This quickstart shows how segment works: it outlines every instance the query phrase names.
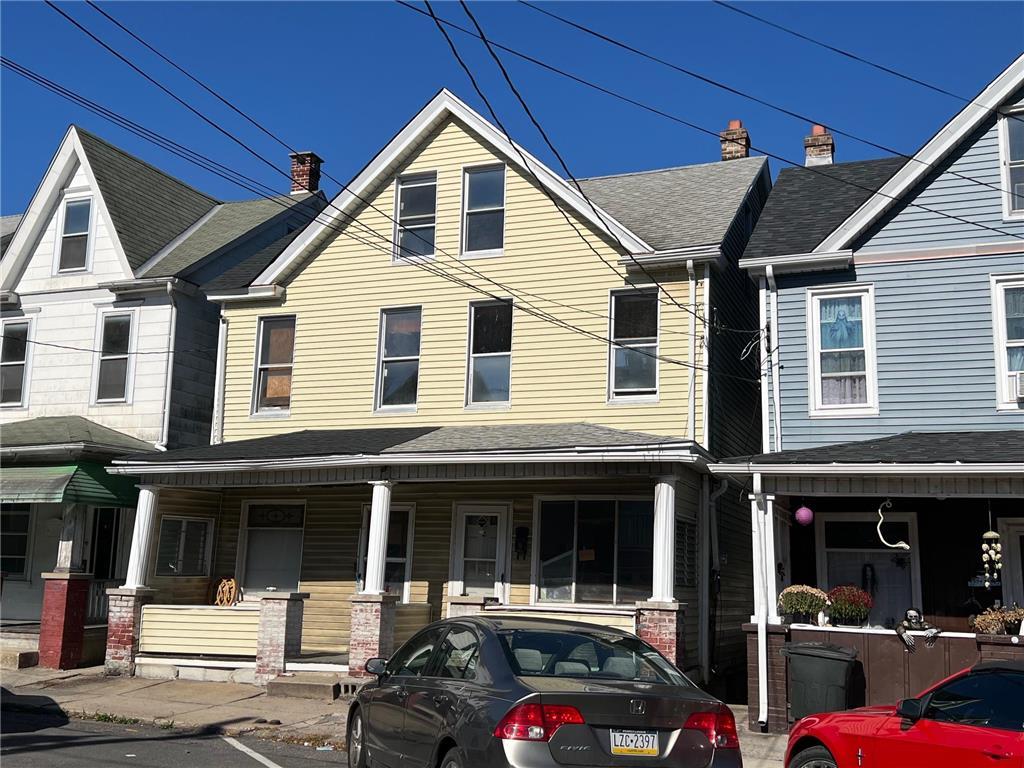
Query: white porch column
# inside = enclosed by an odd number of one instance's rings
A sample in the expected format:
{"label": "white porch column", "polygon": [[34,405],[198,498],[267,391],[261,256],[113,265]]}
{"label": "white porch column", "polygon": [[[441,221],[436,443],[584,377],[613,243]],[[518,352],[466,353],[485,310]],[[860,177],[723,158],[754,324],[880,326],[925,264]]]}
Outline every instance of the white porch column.
{"label": "white porch column", "polygon": [[367,545],[367,559],[362,594],[384,594],[385,569],[390,507],[393,483],[392,481],[383,480],[370,482],[373,487]]}
{"label": "white porch column", "polygon": [[124,588],[129,589],[137,589],[144,588],[147,575],[153,523],[158,503],[160,488],[149,485],[140,485],[130,552]]}
{"label": "white porch column", "polygon": [[75,573],[83,571],[83,556],[86,519],[86,506],[79,504],[74,504],[65,508],[62,521],[62,527],[59,540],[54,572],[63,573]]}
{"label": "white porch column", "polygon": [[748,496],[751,506],[754,613],[751,618],[751,622],[757,622],[759,617],[764,617],[767,623],[775,624],[782,623],[778,613],[777,565],[775,539],[774,494],[754,493]]}
{"label": "white porch column", "polygon": [[675,536],[676,476],[662,476],[657,479],[655,486],[654,511],[653,572],[653,585],[651,602],[674,602],[675,562]]}
{"label": "white porch column", "polygon": [[768,624],[781,624],[781,619],[778,614],[778,578],[776,546],[776,525],[774,505],[775,496],[767,493],[764,497],[765,501],[764,515],[762,519],[765,552],[764,556],[767,620]]}

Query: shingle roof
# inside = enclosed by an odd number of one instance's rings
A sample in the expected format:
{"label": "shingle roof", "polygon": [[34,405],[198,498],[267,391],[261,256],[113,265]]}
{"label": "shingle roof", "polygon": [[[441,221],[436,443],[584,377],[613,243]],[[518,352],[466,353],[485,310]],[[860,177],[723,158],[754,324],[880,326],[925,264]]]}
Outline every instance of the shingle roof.
{"label": "shingle roof", "polygon": [[[322,209],[321,198],[306,193],[301,195],[284,195],[222,204],[190,234],[144,273],[144,277],[165,277],[177,275],[194,266],[207,257],[239,244],[250,236],[258,229],[276,219],[282,220],[298,216],[307,221]],[[307,208],[311,211],[310,215],[304,215]]]}
{"label": "shingle roof", "polygon": [[745,259],[809,253],[841,224],[908,161],[904,158],[884,158],[875,160],[853,162],[810,168],[787,168],[780,172],[743,255]]}
{"label": "shingle roof", "polygon": [[1024,464],[1024,429],[1000,431],[931,432],[907,432],[883,438],[726,459],[721,463],[736,464],[851,464],[1010,463]]}
{"label": "shingle roof", "polygon": [[114,146],[76,125],[76,130],[130,266],[135,270],[215,206],[218,201]]}
{"label": "shingle roof", "polygon": [[0,217],[0,255],[3,255],[13,237],[18,225],[22,218],[22,214],[11,215]]}
{"label": "shingle roof", "polygon": [[767,161],[764,157],[747,158],[580,180],[580,185],[587,196],[657,250],[663,250],[721,243],[745,196]]}
{"label": "shingle roof", "polygon": [[463,452],[549,450],[585,447],[620,447],[685,442],[679,438],[624,431],[585,423],[439,427],[434,426],[357,429],[306,430],[267,437],[130,457],[134,461],[151,463],[259,459],[276,459],[321,456],[353,456],[419,453],[458,453]]}
{"label": "shingle roof", "polygon": [[86,443],[124,449],[124,452],[154,451],[151,444],[78,416],[71,415],[58,417],[42,417],[4,424],[0,429],[0,447],[5,449],[18,447]]}

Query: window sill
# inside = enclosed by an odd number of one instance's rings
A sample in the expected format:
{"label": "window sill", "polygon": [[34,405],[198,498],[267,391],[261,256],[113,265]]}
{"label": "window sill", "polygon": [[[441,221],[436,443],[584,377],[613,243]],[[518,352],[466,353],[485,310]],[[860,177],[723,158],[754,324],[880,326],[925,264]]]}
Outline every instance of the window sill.
{"label": "window sill", "polygon": [[1000,401],[1002,402],[997,403],[996,410],[997,412],[1008,413],[1019,413],[1024,410],[1024,402]]}
{"label": "window sill", "polygon": [[414,414],[418,411],[416,406],[383,406],[376,408],[373,412],[374,415],[386,416],[391,415],[403,415]]}
{"label": "window sill", "polygon": [[131,403],[126,397],[121,399],[113,399],[97,400],[93,401],[92,406],[97,407],[116,405],[126,405]]}
{"label": "window sill", "polygon": [[509,411],[511,408],[511,403],[507,401],[503,402],[485,403],[471,403],[464,406],[464,410],[468,412],[496,412]]}
{"label": "window sill", "polygon": [[0,403],[0,409],[7,410],[27,410],[28,405],[22,402],[16,403],[11,403]]}
{"label": "window sill", "polygon": [[816,409],[809,410],[808,414],[809,418],[825,419],[834,418],[852,418],[875,417],[879,416],[879,409],[875,407],[838,410]]}
{"label": "window sill", "polygon": [[643,395],[641,396],[622,396],[609,398],[606,402],[606,405],[611,406],[649,405],[660,403],[660,395]]}
{"label": "window sill", "polygon": [[463,252],[459,255],[461,259],[491,258],[500,257],[504,255],[504,248],[496,249],[478,251],[473,251]]}
{"label": "window sill", "polygon": [[288,419],[290,416],[290,409],[284,409],[277,411],[258,411],[250,414],[250,420],[269,420]]}
{"label": "window sill", "polygon": [[393,256],[391,262],[392,266],[402,267],[403,266],[415,266],[416,264],[431,263],[436,260],[436,254],[430,254],[432,255],[409,256],[401,257],[397,256]]}
{"label": "window sill", "polygon": [[87,266],[81,268],[63,269],[59,269],[54,272],[53,276],[77,275],[84,274],[88,274],[91,269]]}

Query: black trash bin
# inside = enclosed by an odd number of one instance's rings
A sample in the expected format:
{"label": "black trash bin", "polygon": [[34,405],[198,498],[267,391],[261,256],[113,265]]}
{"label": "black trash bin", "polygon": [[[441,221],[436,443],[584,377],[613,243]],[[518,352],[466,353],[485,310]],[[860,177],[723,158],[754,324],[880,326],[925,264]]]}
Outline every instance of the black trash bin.
{"label": "black trash bin", "polygon": [[788,659],[790,718],[794,721],[811,714],[849,709],[854,706],[853,682],[857,653],[856,649],[815,642],[787,643],[781,651]]}

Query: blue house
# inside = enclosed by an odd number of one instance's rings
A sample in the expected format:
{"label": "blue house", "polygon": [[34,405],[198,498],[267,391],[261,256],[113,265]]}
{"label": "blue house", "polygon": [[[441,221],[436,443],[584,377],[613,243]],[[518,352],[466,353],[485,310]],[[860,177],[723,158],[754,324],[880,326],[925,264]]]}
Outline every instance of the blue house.
{"label": "blue house", "polygon": [[[762,454],[725,460],[712,471],[751,487],[755,612],[748,627],[748,656],[760,673],[750,681],[750,727],[784,731],[790,722],[783,658],[776,652],[785,640],[817,640],[856,648],[867,679],[862,694],[867,703],[893,703],[975,660],[1005,653],[1024,655],[1024,644],[976,633],[970,617],[1024,600],[1024,56],[1020,57],[970,102],[913,156],[834,164],[834,138],[820,125],[805,139],[806,167],[782,170],[740,263],[760,286]],[[828,590],[851,583],[873,599],[868,619],[858,628],[787,623],[776,600],[780,591],[793,583]],[[935,645],[919,642],[912,654],[893,630],[912,606],[943,631]]]}

